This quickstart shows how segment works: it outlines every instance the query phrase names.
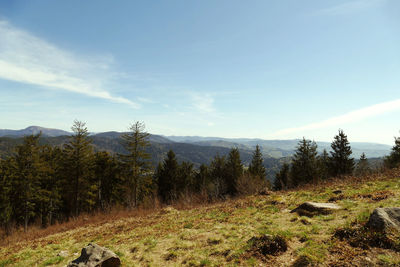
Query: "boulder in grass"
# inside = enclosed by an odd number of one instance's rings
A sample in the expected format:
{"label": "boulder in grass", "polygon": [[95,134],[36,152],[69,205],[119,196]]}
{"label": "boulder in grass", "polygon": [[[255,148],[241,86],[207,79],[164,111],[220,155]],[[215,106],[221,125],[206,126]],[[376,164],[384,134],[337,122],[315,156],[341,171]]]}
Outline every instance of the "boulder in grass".
{"label": "boulder in grass", "polygon": [[389,208],[376,208],[371,215],[367,224],[369,228],[377,231],[381,231],[385,232],[390,229],[391,230],[395,230],[400,231],[400,208],[398,207],[393,207]]}
{"label": "boulder in grass", "polygon": [[335,204],[331,203],[325,203],[309,202],[305,202],[293,210],[292,209],[291,213],[295,212],[302,216],[312,217],[313,216],[323,214],[329,214],[333,212],[334,211],[341,209],[341,207]]}
{"label": "boulder in grass", "polygon": [[120,260],[117,255],[113,252],[105,248],[99,246],[93,243],[89,243],[86,247],[82,249],[80,257],[69,263],[66,267],[119,267],[121,264]]}

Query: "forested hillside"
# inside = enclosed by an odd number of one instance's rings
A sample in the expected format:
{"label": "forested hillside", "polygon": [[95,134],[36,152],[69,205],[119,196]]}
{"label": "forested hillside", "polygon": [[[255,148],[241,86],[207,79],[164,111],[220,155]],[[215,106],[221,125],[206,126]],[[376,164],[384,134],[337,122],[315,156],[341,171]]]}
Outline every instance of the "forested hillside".
{"label": "forested hillside", "polygon": [[[175,142],[158,135],[150,135],[149,140],[151,144],[146,150],[151,156],[151,160],[154,167],[163,160],[169,150],[173,150],[179,162],[185,161],[192,162],[197,169],[202,164],[209,164],[215,155],[226,156],[232,147],[235,147],[235,144],[223,145],[209,145]],[[124,133],[114,132],[106,132],[104,133],[94,134],[89,137],[92,141],[95,151],[106,151],[115,154],[122,154],[127,153],[121,142],[121,137]],[[13,154],[15,146],[23,142],[23,137],[17,137],[0,137],[0,158],[5,158]],[[281,159],[268,156],[264,156],[264,164],[267,169],[267,177],[272,181],[275,174],[279,169],[282,163],[288,159],[283,158]],[[39,144],[43,145],[60,146],[68,142],[69,136],[61,136],[51,137],[43,135],[39,138]],[[253,149],[245,146],[238,145],[242,160],[245,165],[249,165],[251,158]]]}

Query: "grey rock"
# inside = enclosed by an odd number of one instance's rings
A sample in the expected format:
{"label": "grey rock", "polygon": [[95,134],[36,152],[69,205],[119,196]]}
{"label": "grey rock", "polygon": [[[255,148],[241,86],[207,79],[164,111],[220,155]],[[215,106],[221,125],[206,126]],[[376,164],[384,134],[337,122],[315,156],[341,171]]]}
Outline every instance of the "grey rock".
{"label": "grey rock", "polygon": [[398,231],[400,230],[400,208],[396,207],[392,207],[388,208],[376,208],[372,213],[367,224],[368,227],[374,230],[379,231],[386,231],[390,229],[394,229]]}
{"label": "grey rock", "polygon": [[69,256],[69,255],[68,251],[61,251],[56,255],[64,258],[65,258]]}
{"label": "grey rock", "polygon": [[341,207],[335,204],[331,203],[325,203],[309,202],[305,202],[290,212],[292,213],[296,212],[300,215],[302,216],[306,216],[310,217],[321,214],[329,214],[336,210],[342,209],[341,208]]}
{"label": "grey rock", "polygon": [[93,243],[89,243],[86,247],[82,249],[80,257],[69,263],[66,267],[119,267],[121,264],[120,260],[116,254],[109,250],[105,248],[99,246]]}

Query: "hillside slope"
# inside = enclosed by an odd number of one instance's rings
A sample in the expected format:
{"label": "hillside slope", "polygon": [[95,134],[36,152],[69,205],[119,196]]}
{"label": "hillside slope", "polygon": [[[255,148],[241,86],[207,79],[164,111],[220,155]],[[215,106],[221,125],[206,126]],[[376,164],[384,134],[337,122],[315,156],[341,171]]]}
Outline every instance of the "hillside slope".
{"label": "hillside slope", "polygon": [[[347,242],[333,237],[335,230],[341,227],[364,223],[374,208],[400,206],[400,169],[385,173],[360,179],[354,177],[345,181],[338,181],[288,192],[275,192],[267,196],[259,195],[229,200],[225,202],[186,209],[165,208],[143,215],[134,215],[117,218],[111,215],[95,219],[86,217],[79,222],[82,226],[69,230],[74,222],[54,227],[54,234],[44,236],[52,229],[40,231],[30,235],[30,240],[17,242],[12,239],[4,240],[0,252],[0,266],[65,266],[67,262],[77,257],[82,247],[91,242],[110,248],[119,255],[124,266],[242,266],[290,266],[297,260],[306,259],[320,266],[387,266],[400,264],[400,252],[390,249],[371,247],[353,247]],[[250,239],[265,234],[279,235],[288,241],[288,250],[275,256],[265,256],[252,253]],[[326,202],[330,199],[343,208],[331,214],[312,217],[301,217],[289,211],[305,201]],[[339,189],[344,193],[340,197],[332,192]],[[60,251],[64,251],[68,256],[56,256]]]}

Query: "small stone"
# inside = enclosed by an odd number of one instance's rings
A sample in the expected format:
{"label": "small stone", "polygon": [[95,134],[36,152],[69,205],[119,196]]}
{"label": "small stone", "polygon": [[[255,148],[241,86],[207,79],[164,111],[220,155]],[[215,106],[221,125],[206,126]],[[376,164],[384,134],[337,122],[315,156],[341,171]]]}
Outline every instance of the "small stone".
{"label": "small stone", "polygon": [[62,257],[64,258],[69,256],[69,255],[68,251],[60,251],[57,255],[57,256]]}

